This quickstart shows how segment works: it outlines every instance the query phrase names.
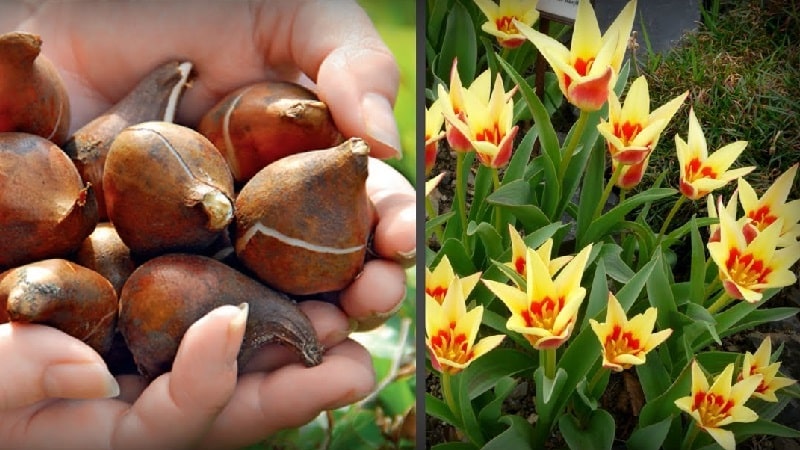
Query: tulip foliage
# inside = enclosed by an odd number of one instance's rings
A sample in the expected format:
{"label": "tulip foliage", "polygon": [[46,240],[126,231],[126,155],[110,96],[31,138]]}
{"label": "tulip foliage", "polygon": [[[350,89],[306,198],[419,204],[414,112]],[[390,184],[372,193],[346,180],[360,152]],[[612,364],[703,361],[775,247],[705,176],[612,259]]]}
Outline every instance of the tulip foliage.
{"label": "tulip foliage", "polygon": [[[792,270],[800,257],[800,200],[788,198],[799,164],[780,175],[766,192],[756,192],[745,179],[754,168],[738,164],[739,155],[752,150],[741,140],[711,150],[686,92],[661,105],[650,103],[646,74],[630,81],[626,56],[638,0],[629,1],[606,30],[601,30],[590,1],[579,0],[575,24],[550,23],[549,32],[538,30],[537,0],[428,0],[427,9],[426,209],[426,344],[430,371],[440,378],[438,389],[426,395],[426,413],[456,428],[459,443],[440,443],[432,448],[538,448],[609,449],[621,443],[632,449],[690,449],[717,446],[726,449],[757,433],[800,438],[800,432],[772,421],[792,397],[800,397],[798,385],[780,369],[781,346],[773,350],[769,337],[753,352],[739,353],[721,350],[724,338],[766,323],[797,315],[800,308],[772,306],[769,299],[798,280]],[[620,433],[608,399],[612,377],[621,377],[641,392],[642,403]],[[681,172],[677,186],[641,185],[652,152],[670,152]],[[535,415],[526,418],[507,411],[503,402],[525,383]],[[579,114],[566,135],[558,136],[551,115],[565,101]],[[682,224],[672,220],[685,202],[702,202],[709,211]],[[434,201],[436,185],[453,179],[455,193],[448,208]],[[673,207],[656,228],[649,222],[648,212],[656,201]],[[672,136],[661,136],[672,119],[688,116],[689,128]],[[539,56],[548,69],[537,96],[534,66]],[[436,173],[436,160],[454,158],[454,173]],[[718,193],[726,185],[737,190],[725,199]]]}

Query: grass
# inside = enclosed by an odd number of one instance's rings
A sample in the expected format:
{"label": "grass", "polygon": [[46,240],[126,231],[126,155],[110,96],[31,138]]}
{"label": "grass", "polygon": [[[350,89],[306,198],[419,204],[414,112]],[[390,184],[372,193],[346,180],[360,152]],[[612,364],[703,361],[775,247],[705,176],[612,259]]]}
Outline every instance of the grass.
{"label": "grass", "polygon": [[[685,36],[678,46],[665,55],[648,55],[645,34],[635,57],[638,70],[647,77],[650,90],[651,105],[658,106],[687,90],[691,93],[687,103],[693,106],[705,134],[710,152],[737,140],[749,141],[748,147],[734,166],[757,166],[746,178],[760,196],[781,173],[800,160],[800,54],[795,50],[800,42],[800,5],[792,1],[782,0],[706,0],[698,30]],[[677,132],[685,141],[688,128],[688,108],[684,107],[675,117],[663,134],[659,148],[654,151],[642,186],[650,186],[660,174],[666,173],[665,186],[678,187],[679,174],[673,137]],[[696,213],[705,215],[705,202],[697,202],[693,207],[685,207],[676,219],[678,223]],[[670,205],[653,205],[653,222],[660,223]],[[800,198],[800,187],[796,180],[789,198]],[[736,186],[732,183],[720,192],[727,198]]]}

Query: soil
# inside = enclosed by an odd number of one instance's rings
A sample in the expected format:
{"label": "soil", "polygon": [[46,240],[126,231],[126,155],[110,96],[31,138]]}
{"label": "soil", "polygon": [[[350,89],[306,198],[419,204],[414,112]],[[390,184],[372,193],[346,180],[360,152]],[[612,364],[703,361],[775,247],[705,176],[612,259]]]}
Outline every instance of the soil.
{"label": "soil", "polygon": [[[739,333],[723,340],[721,349],[736,352],[754,351],[766,336],[771,336],[773,350],[783,343],[781,372],[786,376],[800,381],[800,318],[796,315],[782,321],[764,324],[750,331]],[[627,371],[612,375],[600,405],[615,417],[617,442],[624,442],[636,426],[638,413],[644,402],[635,372]],[[449,211],[455,191],[455,156],[446,154],[450,150],[442,142],[432,175],[443,171],[447,173],[430,197],[438,211]],[[523,380],[504,403],[503,414],[514,414],[531,420],[536,416],[533,401],[533,385]],[[456,429],[430,416],[426,416],[426,447],[429,448],[436,444],[461,440]],[[800,439],[792,439],[769,436],[754,436],[737,447],[743,449],[800,450]],[[787,306],[800,307],[800,286],[796,284],[784,289],[770,300],[770,307]],[[795,429],[800,429],[800,400],[792,399],[784,410],[773,421]],[[440,399],[438,376],[429,372],[426,377],[427,391]],[[570,117],[569,105],[563,105],[556,115],[564,127],[557,127],[556,130],[566,130],[571,124],[564,118]],[[564,441],[557,434],[548,443],[548,448],[566,448]],[[439,244],[434,238],[429,243],[430,249],[438,250]],[[800,263],[794,267],[796,272],[800,276]],[[466,202],[470,201],[469,183]],[[474,179],[475,171],[474,167],[469,182]],[[563,139],[564,133],[559,133],[559,138]],[[518,136],[525,135],[521,131]],[[675,248],[678,253],[682,250]]]}

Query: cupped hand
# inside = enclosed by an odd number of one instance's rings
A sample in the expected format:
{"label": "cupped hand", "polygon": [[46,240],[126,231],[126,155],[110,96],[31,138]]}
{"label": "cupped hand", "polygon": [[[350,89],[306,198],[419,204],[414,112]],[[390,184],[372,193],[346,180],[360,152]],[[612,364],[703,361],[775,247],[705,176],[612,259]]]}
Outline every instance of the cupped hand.
{"label": "cupped hand", "polygon": [[[305,369],[279,349],[267,348],[253,360],[237,380],[234,356],[241,341],[236,307],[222,307],[194,324],[182,342],[173,370],[146,386],[138,376],[111,378],[99,356],[76,340],[45,326],[0,324],[0,353],[6,362],[0,373],[0,448],[51,448],[56,441],[62,448],[236,448],[251,444],[283,428],[304,425],[321,411],[349,404],[368,394],[374,384],[371,360],[365,349],[347,337],[352,330],[373,328],[397,310],[405,292],[405,274],[401,263],[413,263],[415,254],[415,191],[408,181],[382,161],[372,158],[366,187],[379,215],[372,246],[380,258],[369,261],[360,277],[341,294],[341,308],[322,302],[310,301],[302,303],[327,351],[320,366]],[[346,136],[360,136],[369,143],[372,155],[382,159],[396,155],[400,146],[392,111],[399,80],[396,63],[364,13],[353,1],[188,2],[24,2],[0,4],[0,31],[25,30],[41,35],[44,51],[65,79],[72,107],[72,131],[99,115],[129,91],[149,70],[170,59],[192,61],[197,76],[182,98],[176,122],[193,127],[205,111],[234,88],[263,79],[283,79],[303,82],[328,104],[338,128]]]}

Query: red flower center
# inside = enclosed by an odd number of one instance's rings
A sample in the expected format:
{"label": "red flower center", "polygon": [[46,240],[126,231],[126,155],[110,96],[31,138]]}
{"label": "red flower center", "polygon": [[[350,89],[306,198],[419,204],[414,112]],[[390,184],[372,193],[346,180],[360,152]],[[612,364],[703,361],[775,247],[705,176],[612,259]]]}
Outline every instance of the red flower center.
{"label": "red flower center", "polygon": [[777,216],[771,214],[771,210],[769,206],[765,205],[755,210],[748,212],[747,217],[751,219],[759,230],[762,231],[777,220]]}
{"label": "red flower center", "polygon": [[550,330],[555,334],[559,334],[561,330],[553,330],[554,323],[557,316],[563,308],[565,301],[563,296],[554,300],[547,296],[539,302],[533,302],[529,305],[529,309],[521,312],[521,315],[524,320],[527,327],[535,327]]}
{"label": "red flower center", "polygon": [[514,265],[516,272],[523,276],[523,277],[526,276],[526,259],[523,257],[519,257],[514,261]]}
{"label": "red flower center", "polygon": [[447,292],[447,287],[440,286],[436,286],[432,288],[425,288],[426,293],[432,297],[440,304],[442,303],[445,296]]}
{"label": "red flower center", "polygon": [[469,347],[466,335],[462,333],[455,333],[456,323],[451,321],[448,329],[440,329],[436,335],[431,337],[431,346],[437,358],[446,359],[455,363],[464,364],[474,357],[474,353]]}
{"label": "red flower center", "polygon": [[496,19],[495,23],[499,31],[504,32],[508,34],[518,34],[519,32],[515,25],[513,24],[513,20],[517,17],[513,16],[503,16]]}
{"label": "red flower center", "polygon": [[[582,77],[586,75],[589,71],[594,61],[594,57],[587,60],[581,59],[583,58],[578,58],[575,62],[573,66],[578,74]],[[570,77],[565,74],[565,81],[564,79],[565,88],[568,89],[572,81]]]}
{"label": "red flower center", "polygon": [[733,248],[729,250],[729,256],[725,263],[727,269],[732,282],[741,287],[747,287],[759,284],[765,283],[768,276],[773,270],[765,265],[763,260],[757,259],[750,253],[742,254],[738,248]]}
{"label": "red flower center", "polygon": [[622,124],[614,124],[614,135],[621,139],[625,146],[629,145],[631,141],[635,138],[642,129],[642,125],[638,123],[633,123],[633,124],[627,121]]}
{"label": "red flower center", "polygon": [[486,128],[476,133],[476,141],[490,142],[495,145],[499,145],[502,140],[504,136],[501,132],[497,123],[494,123],[491,128]]}
{"label": "red flower center", "polygon": [[700,391],[695,394],[692,409],[698,411],[702,421],[703,426],[710,427],[714,427],[722,420],[729,416],[731,410],[735,406],[732,399],[728,399],[720,395]]}
{"label": "red flower center", "polygon": [[612,333],[607,336],[605,340],[605,347],[607,359],[612,360],[617,356],[625,354],[638,355],[642,350],[640,341],[629,331],[623,332],[622,327],[618,325],[613,328]]}

